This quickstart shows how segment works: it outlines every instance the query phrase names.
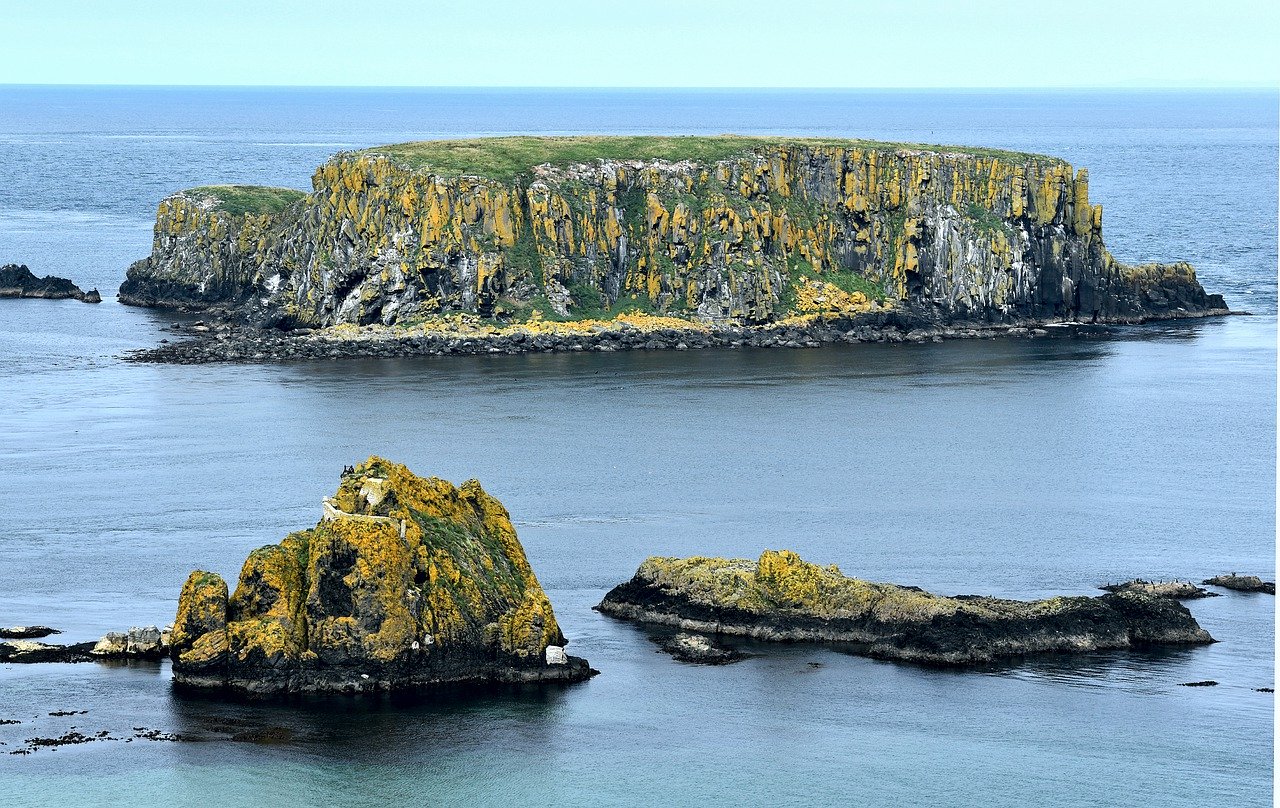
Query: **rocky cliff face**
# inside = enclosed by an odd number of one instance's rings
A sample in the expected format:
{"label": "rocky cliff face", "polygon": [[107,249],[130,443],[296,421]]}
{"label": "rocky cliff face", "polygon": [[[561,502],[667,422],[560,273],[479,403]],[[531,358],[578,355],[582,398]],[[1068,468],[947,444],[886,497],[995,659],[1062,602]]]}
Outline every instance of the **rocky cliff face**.
{"label": "rocky cliff face", "polygon": [[473,480],[458,488],[443,480],[418,478],[403,466],[373,457],[344,476],[336,495],[324,501],[323,519],[313,528],[288,535],[281,543],[256,550],[246,560],[234,594],[216,573],[194,571],[183,588],[171,638],[175,680],[181,684],[256,692],[353,691],[423,687],[444,682],[578,680],[591,675],[585,661],[562,653],[565,641],[548,600],[527,561],[505,509]]}
{"label": "rocky cliff face", "polygon": [[178,193],[159,204],[152,255],[131,267],[120,300],[141,305],[226,306],[254,322],[287,326],[409,322],[443,312],[469,312],[499,319],[598,317],[637,308],[715,322],[762,323],[793,316],[851,316],[891,307],[926,322],[1141,318],[1226,308],[1221,296],[1206,295],[1189,264],[1126,266],[1114,260],[1102,242],[1102,209],[1089,201],[1087,173],[1054,158],[1024,154],[842,141],[691,138],[511,138],[407,144],[338,155],[315,172],[311,194],[266,189],[208,188]]}
{"label": "rocky cliff face", "polygon": [[631,580],[612,589],[597,609],[617,617],[713,634],[738,635],[767,640],[840,642],[873,657],[936,664],[959,665],[989,662],[998,658],[1048,652],[1076,652],[1168,644],[1198,644],[1214,642],[1183,606],[1167,598],[1128,593],[1089,597],[1059,597],[1030,603],[984,597],[940,597],[915,588],[862,581],[844,576],[838,568],[814,566],[790,551],[765,551],[757,561],[707,558],[649,558]]}

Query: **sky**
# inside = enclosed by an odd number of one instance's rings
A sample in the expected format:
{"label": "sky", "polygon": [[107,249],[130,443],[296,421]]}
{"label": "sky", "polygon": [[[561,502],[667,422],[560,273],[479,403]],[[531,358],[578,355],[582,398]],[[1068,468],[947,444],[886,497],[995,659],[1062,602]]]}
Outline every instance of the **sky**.
{"label": "sky", "polygon": [[717,87],[1274,87],[1280,81],[1280,4],[1270,0],[1131,0],[1019,0],[908,0],[869,2],[822,0],[534,0],[447,2],[400,0],[222,0],[198,3],[165,0],[4,0],[0,28],[0,84]]}

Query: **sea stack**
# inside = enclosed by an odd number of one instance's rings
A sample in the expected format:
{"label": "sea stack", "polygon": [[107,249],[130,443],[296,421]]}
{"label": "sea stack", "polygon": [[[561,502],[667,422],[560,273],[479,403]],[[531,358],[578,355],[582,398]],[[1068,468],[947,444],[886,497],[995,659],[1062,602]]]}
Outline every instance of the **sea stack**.
{"label": "sea stack", "polygon": [[1127,322],[1228,313],[1222,296],[1206,294],[1187,263],[1128,265],[1113,258],[1102,241],[1102,207],[1090,201],[1088,173],[1056,157],[997,150],[847,140],[721,137],[515,137],[407,143],[338,154],[314,172],[310,191],[244,186],[206,186],[177,193],[159,202],[151,254],[130,268],[119,299],[133,305],[223,310],[235,321],[284,329],[417,324],[427,317],[461,314],[507,323],[600,319],[635,311],[705,324],[753,326],[783,322],[800,329],[813,320],[914,329],[961,323]]}
{"label": "sea stack", "polygon": [[578,681],[593,674],[585,660],[564,654],[565,641],[548,600],[528,562],[505,509],[474,480],[457,487],[441,479],[416,477],[404,466],[375,457],[344,472],[337,493],[323,501],[320,523],[250,553],[233,594],[219,575],[194,571],[183,587],[172,637],[173,676],[179,685],[260,693],[418,689],[449,683]]}
{"label": "sea stack", "polygon": [[977,596],[943,597],[915,588],[848,578],[834,565],[824,567],[809,563],[791,551],[765,551],[758,560],[707,558],[648,558],[631,580],[612,589],[596,609],[620,618],[709,634],[743,636],[761,640],[831,642],[872,657],[938,665],[972,665],[1036,653],[1090,651],[1160,645],[1191,645],[1215,642],[1182,605],[1168,598],[1124,592],[1099,596],[1058,597],[1037,601],[1019,601]]}

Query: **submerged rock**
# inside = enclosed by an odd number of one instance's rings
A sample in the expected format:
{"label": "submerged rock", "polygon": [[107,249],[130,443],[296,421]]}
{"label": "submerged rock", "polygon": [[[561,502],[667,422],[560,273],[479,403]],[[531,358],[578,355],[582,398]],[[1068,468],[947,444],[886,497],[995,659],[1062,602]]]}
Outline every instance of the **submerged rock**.
{"label": "submerged rock", "polygon": [[988,662],[1000,658],[1047,652],[1077,652],[1170,644],[1202,644],[1214,641],[1183,606],[1174,601],[1145,594],[1117,593],[1094,597],[1061,597],[1028,602],[976,596],[942,597],[918,589],[845,577],[836,566],[819,567],[788,551],[765,551],[757,561],[708,558],[649,558],[631,580],[612,589],[596,609],[620,618],[702,632],[747,636],[764,640],[851,643],[856,651],[874,657],[924,663],[958,665]]}
{"label": "submerged rock", "polygon": [[85,292],[70,280],[54,276],[37,277],[24,265],[9,264],[0,268],[0,298],[8,297],[13,298],[73,299],[91,303],[100,303],[102,298],[96,289]]}
{"label": "submerged rock", "polygon": [[1117,584],[1110,584],[1100,587],[1102,590],[1115,593],[1124,593],[1143,594],[1179,600],[1195,599],[1220,596],[1218,593],[1210,592],[1187,581],[1147,581],[1143,579],[1133,579],[1133,580]]}
{"label": "submerged rock", "polygon": [[458,487],[440,479],[415,477],[406,467],[375,457],[343,474],[337,493],[323,501],[322,520],[313,528],[290,534],[279,544],[261,548],[248,555],[233,595],[218,574],[194,571],[182,589],[172,639],[175,681],[184,685],[263,693],[407,689],[456,682],[578,681],[593,674],[585,660],[562,654],[566,642],[547,598],[528,563],[505,508],[472,480]]}
{"label": "submerged rock", "polygon": [[1202,582],[1207,585],[1217,586],[1241,592],[1275,594],[1275,583],[1263,581],[1260,577],[1251,575],[1239,575],[1232,573],[1213,577]]}

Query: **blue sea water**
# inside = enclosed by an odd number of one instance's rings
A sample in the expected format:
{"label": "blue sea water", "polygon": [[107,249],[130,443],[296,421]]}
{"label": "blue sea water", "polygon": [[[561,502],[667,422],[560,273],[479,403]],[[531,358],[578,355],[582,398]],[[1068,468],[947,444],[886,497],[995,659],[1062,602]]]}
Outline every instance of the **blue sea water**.
{"label": "blue sea water", "polygon": [[[177,696],[166,665],[0,665],[1,718],[0,783],[0,803],[17,806],[266,804],[291,805],[735,804],[1074,805],[1266,805],[1272,803],[1273,703],[1274,659],[1274,597],[1231,594],[1188,604],[1219,643],[1198,649],[1056,657],[961,673],[859,659],[815,646],[756,647],[757,656],[727,668],[688,667],[658,653],[646,632],[589,609],[648,554],[754,555],[781,546],[865,578],[918,585],[937,592],[1029,597],[1086,592],[1115,579],[1275,572],[1277,101],[1274,93],[1127,92],[469,91],[0,87],[0,259],[102,289],[104,304],[0,300],[0,624],[48,622],[73,642],[131,625],[169,622],[185,573],[200,566],[233,578],[248,551],[314,521],[342,466],[376,452],[457,482],[475,476],[508,507],[567,636],[602,674],[582,686],[532,693],[245,706]],[[1090,170],[1092,201],[1103,204],[1106,243],[1122,261],[1190,259],[1207,287],[1256,316],[1121,329],[1110,339],[839,346],[812,350],[358,360],[263,366],[158,366],[121,363],[121,352],[159,341],[173,315],[121,307],[111,297],[129,263],[147,254],[155,202],[178,188],[225,181],[307,187],[312,169],[335,151],[404,140],[479,135],[652,132],[826,135],[1002,147],[1055,154]],[[105,741],[9,756],[27,738],[75,727],[127,738],[138,725],[207,739],[201,742]],[[278,727],[272,744],[233,741],[236,733]]]}

